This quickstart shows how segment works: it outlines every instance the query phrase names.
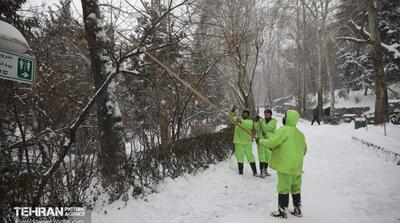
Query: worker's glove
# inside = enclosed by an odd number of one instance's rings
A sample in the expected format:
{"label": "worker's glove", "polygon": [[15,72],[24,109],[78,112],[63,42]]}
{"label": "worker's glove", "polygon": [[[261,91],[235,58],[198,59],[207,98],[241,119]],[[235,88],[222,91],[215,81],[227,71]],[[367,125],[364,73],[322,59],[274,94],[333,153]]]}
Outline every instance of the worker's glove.
{"label": "worker's glove", "polygon": [[254,119],[255,122],[258,122],[261,118],[258,114]]}
{"label": "worker's glove", "polygon": [[235,112],[237,107],[236,105],[233,105],[231,109],[231,112]]}

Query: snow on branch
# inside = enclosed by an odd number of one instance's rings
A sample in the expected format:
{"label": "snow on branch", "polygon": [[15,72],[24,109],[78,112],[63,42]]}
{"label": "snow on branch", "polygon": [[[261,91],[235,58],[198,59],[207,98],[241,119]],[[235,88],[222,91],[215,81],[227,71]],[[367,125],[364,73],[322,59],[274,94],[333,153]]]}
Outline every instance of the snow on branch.
{"label": "snow on branch", "polygon": [[118,73],[114,71],[110,72],[108,76],[101,86],[92,97],[89,101],[87,105],[85,107],[81,112],[77,119],[74,121],[70,128],[73,130],[79,127],[79,126],[83,121],[93,106],[97,97],[106,89],[116,75]]}
{"label": "snow on branch", "polygon": [[[349,20],[348,24],[349,24],[351,28],[359,34],[363,39],[356,38],[350,37],[339,37],[335,39],[343,40],[347,40],[360,43],[366,43],[371,44],[372,42],[370,33],[367,31],[362,27],[356,24],[353,20]],[[381,45],[384,51],[384,53],[395,60],[400,59],[400,53],[399,49],[400,47],[400,43],[394,43],[390,45],[381,42]]]}
{"label": "snow on branch", "polygon": [[359,43],[369,43],[369,41],[364,39],[362,39],[351,37],[338,37],[334,39],[339,40],[346,40]]}
{"label": "snow on branch", "polygon": [[[88,115],[96,100],[108,87],[111,82],[118,73],[115,70],[111,72],[110,71],[106,79],[101,86],[92,97],[89,101],[76,120],[70,125],[69,138],[67,138],[63,146],[63,148],[58,158],[44,174],[42,175],[39,187],[39,191],[42,191],[51,175],[56,171],[67,154],[69,150],[74,143],[76,138],[76,132],[78,128],[83,122]],[[41,196],[37,196],[37,198],[39,197]]]}
{"label": "snow on branch", "polygon": [[348,22],[351,27],[355,30],[359,32],[362,37],[363,35],[363,38],[368,39],[370,39],[371,38],[369,33],[362,27],[356,24],[353,20],[349,20],[349,22]]}
{"label": "snow on branch", "polygon": [[381,43],[381,44],[385,50],[386,50],[394,55],[394,59],[400,59],[400,53],[398,49],[396,48],[400,48],[400,44],[399,43],[395,43],[390,45],[384,44],[386,43]]}

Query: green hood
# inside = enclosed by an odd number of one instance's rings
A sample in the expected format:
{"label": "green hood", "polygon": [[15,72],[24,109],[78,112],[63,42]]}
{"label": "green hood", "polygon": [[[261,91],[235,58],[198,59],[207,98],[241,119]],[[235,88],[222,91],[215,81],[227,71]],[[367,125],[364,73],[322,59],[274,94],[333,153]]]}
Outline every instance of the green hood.
{"label": "green hood", "polygon": [[284,125],[291,126],[296,126],[299,120],[299,113],[297,111],[293,110],[287,110],[286,115],[286,124]]}
{"label": "green hood", "polygon": [[265,146],[271,150],[271,158],[269,164],[269,168],[270,167],[278,172],[293,175],[301,175],[303,168],[303,159],[305,154],[307,150],[304,134],[297,128],[295,126],[299,120],[299,113],[294,110],[288,110],[286,113],[286,125],[278,129],[274,135],[271,138],[265,139],[260,138],[259,143],[261,146]]}

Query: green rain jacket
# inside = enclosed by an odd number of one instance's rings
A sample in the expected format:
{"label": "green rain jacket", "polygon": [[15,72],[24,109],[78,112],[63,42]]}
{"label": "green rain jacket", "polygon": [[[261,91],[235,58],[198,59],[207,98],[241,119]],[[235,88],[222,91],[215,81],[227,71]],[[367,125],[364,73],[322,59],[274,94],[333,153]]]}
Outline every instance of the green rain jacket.
{"label": "green rain jacket", "polygon": [[[249,134],[239,127],[235,125],[233,142],[234,144],[251,145],[252,143],[252,138]],[[251,132],[255,131],[254,130],[254,124],[253,120],[249,119],[243,119],[241,118],[235,121],[239,122],[243,127],[244,127],[250,131]],[[235,119],[235,114],[234,112],[230,112],[229,117],[230,115],[231,123],[233,119],[234,121]]]}
{"label": "green rain jacket", "polygon": [[259,143],[266,146],[272,151],[270,163],[270,167],[278,172],[293,175],[301,175],[303,172],[303,158],[307,151],[307,148],[304,135],[296,126],[298,122],[299,118],[299,113],[294,110],[288,110],[286,114],[286,124],[277,130],[275,134],[271,138],[267,139],[260,139]]}
{"label": "green rain jacket", "polygon": [[270,138],[274,135],[277,130],[277,121],[275,118],[271,118],[271,119],[267,124],[265,117],[264,119],[260,119],[256,124],[257,134],[257,138],[261,139],[265,139]]}

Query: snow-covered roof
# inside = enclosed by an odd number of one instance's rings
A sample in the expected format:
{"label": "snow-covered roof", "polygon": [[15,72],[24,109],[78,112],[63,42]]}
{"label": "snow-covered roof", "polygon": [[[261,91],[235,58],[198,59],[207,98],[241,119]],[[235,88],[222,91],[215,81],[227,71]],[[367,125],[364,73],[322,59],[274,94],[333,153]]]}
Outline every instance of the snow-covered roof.
{"label": "snow-covered roof", "polygon": [[26,40],[20,32],[13,26],[3,21],[0,21],[0,49],[3,50],[11,52],[20,53],[24,53],[29,48],[28,44]]}

